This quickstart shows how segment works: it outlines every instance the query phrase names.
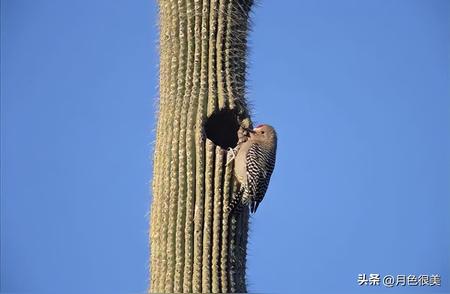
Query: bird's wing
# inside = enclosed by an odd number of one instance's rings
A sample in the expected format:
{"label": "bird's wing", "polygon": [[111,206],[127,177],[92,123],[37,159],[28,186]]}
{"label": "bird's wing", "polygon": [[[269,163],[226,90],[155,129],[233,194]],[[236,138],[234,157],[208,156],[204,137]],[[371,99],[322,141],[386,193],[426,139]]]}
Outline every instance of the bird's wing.
{"label": "bird's wing", "polygon": [[248,192],[253,200],[258,203],[255,203],[256,207],[254,209],[255,211],[257,206],[264,196],[268,187],[269,181],[274,168],[275,158],[275,150],[267,150],[262,146],[258,144],[253,144],[250,148],[247,154],[246,160],[247,162],[247,184]]}

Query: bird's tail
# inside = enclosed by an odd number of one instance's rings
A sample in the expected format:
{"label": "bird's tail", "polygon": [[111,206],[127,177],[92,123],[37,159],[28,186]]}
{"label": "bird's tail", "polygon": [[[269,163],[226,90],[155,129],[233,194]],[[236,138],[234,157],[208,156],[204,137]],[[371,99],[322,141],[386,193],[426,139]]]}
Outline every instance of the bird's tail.
{"label": "bird's tail", "polygon": [[251,213],[255,213],[258,207],[260,202],[254,201],[255,200],[251,201],[250,205],[250,209]]}

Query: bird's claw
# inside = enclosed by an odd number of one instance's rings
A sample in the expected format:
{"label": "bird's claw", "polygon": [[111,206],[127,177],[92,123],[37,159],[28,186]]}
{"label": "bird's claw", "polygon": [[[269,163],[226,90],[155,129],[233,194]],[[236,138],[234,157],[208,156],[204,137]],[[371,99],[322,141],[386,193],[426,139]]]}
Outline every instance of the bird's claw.
{"label": "bird's claw", "polygon": [[230,150],[232,155],[230,159],[228,159],[226,165],[227,165],[232,162],[235,158],[236,156],[235,152],[233,148],[229,147],[227,151],[230,152]]}

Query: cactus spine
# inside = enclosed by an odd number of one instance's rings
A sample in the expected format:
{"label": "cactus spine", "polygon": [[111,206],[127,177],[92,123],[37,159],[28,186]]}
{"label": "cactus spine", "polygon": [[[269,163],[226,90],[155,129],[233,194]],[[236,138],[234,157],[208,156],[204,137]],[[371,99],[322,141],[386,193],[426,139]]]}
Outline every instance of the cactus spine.
{"label": "cactus spine", "polygon": [[245,272],[248,222],[248,210],[239,215],[228,215],[225,209],[232,194],[236,189],[231,164],[226,165],[228,152],[205,137],[204,124],[210,115],[220,110],[226,109],[234,111],[239,124],[251,125],[244,97],[245,91],[246,41],[251,0],[159,0],[160,24],[160,96],[152,184],[153,198],[151,210],[150,238],[151,260],[150,292],[156,293],[191,292],[246,292]]}

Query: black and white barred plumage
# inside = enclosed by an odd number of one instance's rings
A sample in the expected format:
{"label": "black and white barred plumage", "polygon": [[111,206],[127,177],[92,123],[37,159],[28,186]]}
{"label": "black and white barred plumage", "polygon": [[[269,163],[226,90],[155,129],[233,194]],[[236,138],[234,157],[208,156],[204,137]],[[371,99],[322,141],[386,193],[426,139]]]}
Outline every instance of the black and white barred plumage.
{"label": "black and white barred plumage", "polygon": [[257,208],[263,199],[268,187],[271,176],[275,166],[277,138],[274,130],[271,126],[263,125],[254,129],[247,140],[240,146],[236,157],[235,170],[235,174],[240,186],[238,191],[231,200],[230,207],[231,211],[239,205],[245,206],[249,206],[252,213],[256,212]]}

